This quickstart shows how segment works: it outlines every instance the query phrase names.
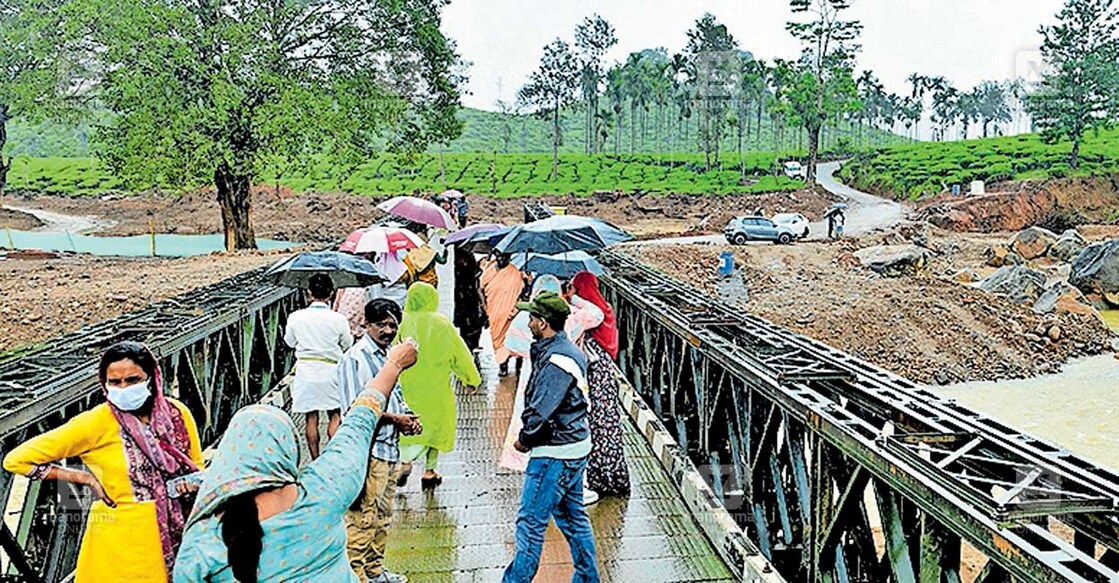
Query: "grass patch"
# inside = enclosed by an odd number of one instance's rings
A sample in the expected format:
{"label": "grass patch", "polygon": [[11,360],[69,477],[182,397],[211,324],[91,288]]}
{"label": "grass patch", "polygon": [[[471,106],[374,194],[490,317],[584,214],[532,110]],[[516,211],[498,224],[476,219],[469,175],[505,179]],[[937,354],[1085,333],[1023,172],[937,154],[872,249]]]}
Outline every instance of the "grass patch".
{"label": "grass patch", "polygon": [[[652,193],[711,194],[754,193],[795,190],[803,187],[803,182],[773,175],[779,159],[777,153],[745,153],[741,162],[747,176],[744,182],[736,154],[724,157],[722,169],[703,172],[704,158],[702,154],[643,154],[628,156],[573,154],[561,154],[557,178],[551,181],[551,154],[505,154],[467,153],[426,154],[407,159],[389,154],[380,155],[349,172],[322,162],[300,174],[267,172],[257,180],[262,184],[282,184],[297,192],[336,191],[367,195],[399,195],[415,192],[436,192],[451,188],[469,193],[500,197],[532,196],[546,194],[588,195],[601,190],[643,191]],[[129,189],[95,158],[40,158],[18,157],[9,176],[9,187],[70,196],[95,195]]]}
{"label": "grass patch", "polygon": [[860,155],[844,165],[839,176],[852,187],[892,195],[896,198],[915,200],[950,189],[952,184],[960,184],[965,192],[972,181],[1041,180],[1074,176],[1091,176],[1119,171],[1119,128],[1088,135],[1081,147],[1080,167],[1074,170],[1067,164],[1072,144],[1064,143],[1050,145],[1043,143],[1038,134],[938,143],[924,143],[890,147]]}

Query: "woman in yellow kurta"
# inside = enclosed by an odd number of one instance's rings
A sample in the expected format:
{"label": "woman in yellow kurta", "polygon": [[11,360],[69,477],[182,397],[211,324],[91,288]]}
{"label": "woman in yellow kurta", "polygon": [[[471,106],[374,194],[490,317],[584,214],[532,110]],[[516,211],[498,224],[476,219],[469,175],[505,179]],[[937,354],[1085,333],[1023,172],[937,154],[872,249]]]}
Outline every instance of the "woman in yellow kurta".
{"label": "woman in yellow kurta", "polygon": [[[167,481],[199,470],[203,463],[197,428],[189,411],[180,403],[162,395],[162,382],[156,359],[145,346],[131,341],[112,345],[102,357],[98,373],[107,402],[78,415],[64,425],[21,444],[6,455],[2,464],[6,470],[35,479],[53,479],[87,486],[94,498],[78,557],[76,572],[76,583],[108,581],[167,582],[190,508],[183,506],[194,487],[181,485],[175,498],[168,494]],[[77,456],[90,471],[63,468],[54,463]]]}

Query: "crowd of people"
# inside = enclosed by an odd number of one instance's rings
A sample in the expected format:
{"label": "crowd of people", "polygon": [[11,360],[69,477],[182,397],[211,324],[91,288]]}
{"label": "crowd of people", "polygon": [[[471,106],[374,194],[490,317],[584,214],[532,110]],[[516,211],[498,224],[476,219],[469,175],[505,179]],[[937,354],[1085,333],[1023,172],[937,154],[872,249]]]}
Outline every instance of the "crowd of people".
{"label": "crowd of people", "polygon": [[[585,507],[603,496],[628,496],[631,484],[623,451],[618,388],[612,364],[620,348],[615,316],[592,273],[582,271],[566,282],[551,275],[522,273],[505,253],[480,258],[462,248],[454,252],[454,319],[441,314],[436,266],[447,261],[448,252],[431,245],[375,261],[402,261],[397,281],[364,288],[336,290],[327,274],[313,275],[308,282],[307,307],[289,315],[283,338],[297,356],[291,388],[292,412],[303,416],[310,461],[300,469],[296,426],[285,411],[265,405],[246,406],[234,415],[205,470],[195,421],[187,407],[165,395],[157,360],[143,344],[117,343],[104,353],[97,373],[106,402],[15,448],[4,459],[4,469],[37,480],[56,480],[86,487],[93,499],[78,558],[76,581],[339,581],[402,582],[408,579],[384,568],[394,494],[422,464],[421,488],[440,488],[439,456],[453,450],[458,422],[454,383],[475,392],[483,382],[478,368],[482,330],[488,328],[500,377],[517,374],[515,411],[497,464],[524,473],[523,492],[516,522],[516,554],[503,580],[526,583],[536,575],[546,527],[553,520],[568,540],[578,581],[598,581],[594,536]],[[79,457],[89,471],[66,469],[60,461]],[[319,434],[321,413],[326,414],[326,443]],[[129,561],[115,558],[127,547]]]}

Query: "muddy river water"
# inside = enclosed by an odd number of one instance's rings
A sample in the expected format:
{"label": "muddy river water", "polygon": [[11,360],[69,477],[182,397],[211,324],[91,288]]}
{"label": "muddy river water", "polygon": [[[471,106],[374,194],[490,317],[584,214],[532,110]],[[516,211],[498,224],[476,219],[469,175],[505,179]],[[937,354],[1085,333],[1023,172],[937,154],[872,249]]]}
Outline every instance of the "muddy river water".
{"label": "muddy river water", "polygon": [[[1102,355],[1070,361],[1059,374],[1013,381],[967,383],[932,389],[943,397],[952,398],[969,407],[1040,438],[1059,444],[1073,452],[1114,470],[1119,470],[1119,362],[1112,352]],[[1103,314],[1110,327],[1119,333],[1119,310]]]}

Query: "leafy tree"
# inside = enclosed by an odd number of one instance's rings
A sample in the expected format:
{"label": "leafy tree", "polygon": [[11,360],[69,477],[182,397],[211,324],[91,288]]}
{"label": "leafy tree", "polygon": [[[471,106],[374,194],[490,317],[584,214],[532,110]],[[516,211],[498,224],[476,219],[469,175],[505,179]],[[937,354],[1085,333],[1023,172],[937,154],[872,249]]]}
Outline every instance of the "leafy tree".
{"label": "leafy tree", "polygon": [[1086,131],[1113,125],[1119,106],[1119,38],[1119,15],[1112,0],[1068,0],[1057,15],[1059,23],[1051,26],[1042,26],[1039,32],[1043,35],[1042,55],[1047,65],[1047,71],[1037,91],[1027,96],[1027,109],[1047,144],[1067,139],[1073,144],[1068,162],[1073,169],[1078,167],[1080,146]]}
{"label": "leafy tree", "polygon": [[65,0],[6,0],[0,4],[0,195],[3,194],[12,160],[3,156],[8,139],[7,122],[19,118],[30,120],[54,119],[71,120],[81,111],[87,101],[89,71],[85,68],[89,65],[81,59],[83,37],[80,30],[70,24]]}
{"label": "leafy tree", "polygon": [[584,19],[575,31],[575,45],[580,63],[581,85],[586,106],[586,152],[591,153],[597,151],[596,145],[598,132],[596,126],[599,119],[599,97],[601,93],[604,76],[602,61],[607,51],[618,43],[614,27],[607,21],[597,14]]}
{"label": "leafy tree", "polygon": [[798,73],[786,96],[800,123],[808,133],[807,184],[814,185],[821,129],[825,122],[837,112],[849,109],[857,102],[853,78],[854,56],[860,48],[856,41],[863,27],[859,21],[841,19],[842,12],[850,7],[852,0],[789,0],[793,14],[808,14],[812,18],[807,22],[788,22],[786,29],[803,44],[802,57],[798,64]]}
{"label": "leafy tree", "polygon": [[293,0],[262,2],[243,0],[193,0],[182,2],[123,0],[113,3],[84,0],[96,20],[103,72],[100,96],[115,118],[99,135],[102,154],[113,169],[133,185],[167,182],[180,185],[214,181],[229,249],[255,247],[251,207],[251,182],[265,167],[308,166],[322,157],[353,166],[383,146],[404,153],[423,151],[431,143],[449,142],[462,131],[456,116],[461,78],[453,43],[438,30],[445,0]]}
{"label": "leafy tree", "polygon": [[700,126],[700,141],[705,154],[705,166],[708,171],[719,165],[719,150],[726,111],[737,86],[736,76],[739,69],[739,55],[737,42],[724,25],[718,22],[712,14],[706,13],[695,23],[695,27],[687,32],[686,53],[693,62],[695,77],[693,84],[701,115]]}
{"label": "leafy tree", "polygon": [[576,58],[567,43],[558,38],[544,47],[544,52],[539,68],[531,74],[529,81],[519,92],[519,99],[523,102],[537,107],[538,113],[543,115],[550,114],[553,122],[553,160],[551,180],[556,180],[558,172],[558,152],[562,139],[560,120],[561,109],[573,101],[579,85],[579,71]]}
{"label": "leafy tree", "polygon": [[990,124],[996,124],[1010,122],[1012,118],[1007,98],[1007,90],[1002,84],[992,81],[984,81],[974,90],[978,118],[982,125],[982,137],[988,137]]}

